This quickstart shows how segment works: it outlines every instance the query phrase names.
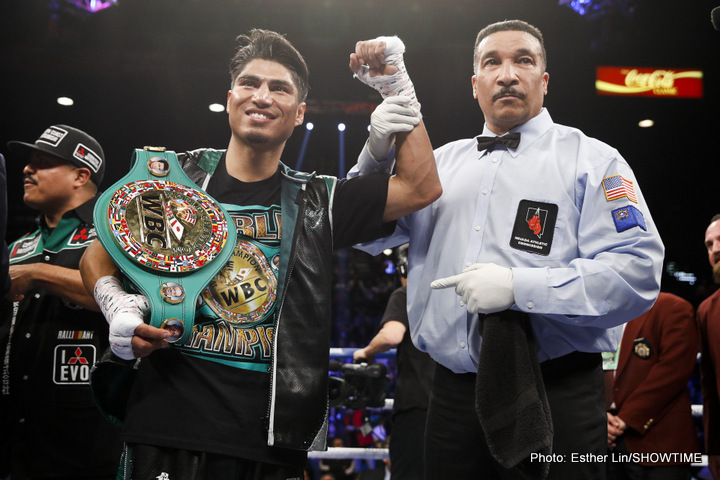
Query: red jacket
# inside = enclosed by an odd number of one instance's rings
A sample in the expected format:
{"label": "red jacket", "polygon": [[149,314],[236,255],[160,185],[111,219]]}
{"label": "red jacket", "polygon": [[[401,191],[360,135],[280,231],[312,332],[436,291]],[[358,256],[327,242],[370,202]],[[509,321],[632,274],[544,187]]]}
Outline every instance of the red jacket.
{"label": "red jacket", "polygon": [[720,289],[711,296],[701,303],[698,309],[697,318],[701,342],[701,360],[700,364],[703,405],[703,414],[707,454],[714,455],[720,455],[720,327]]}
{"label": "red jacket", "polygon": [[617,409],[617,415],[629,426],[624,435],[626,445],[630,453],[699,453],[699,445],[692,415],[690,398],[687,385],[696,364],[699,344],[697,328],[692,305],[681,298],[671,294],[661,292],[654,306],[646,313],[626,324],[622,340],[615,380],[614,398]]}

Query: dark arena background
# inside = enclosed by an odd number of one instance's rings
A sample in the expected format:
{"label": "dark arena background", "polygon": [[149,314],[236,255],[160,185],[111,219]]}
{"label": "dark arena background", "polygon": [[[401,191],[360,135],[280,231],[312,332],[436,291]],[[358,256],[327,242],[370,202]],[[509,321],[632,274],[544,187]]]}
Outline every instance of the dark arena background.
{"label": "dark arena background", "polygon": [[[356,41],[397,34],[406,44],[405,62],[423,108],[424,120],[434,146],[481,133],[484,118],[471,92],[472,48],[477,31],[490,22],[519,18],[539,27],[545,36],[550,82],[545,104],[556,122],[578,128],[618,149],[633,169],[667,248],[663,288],[697,305],[715,289],[703,244],[705,228],[720,206],[717,184],[720,175],[720,33],[711,22],[711,13],[720,0],[303,0],[94,0],[6,0],[0,3],[0,103],[1,107],[0,150],[7,158],[9,205],[8,242],[30,230],[35,214],[22,204],[22,164],[7,153],[8,140],[34,141],[49,124],[64,123],[86,130],[102,144],[108,162],[103,189],[125,174],[133,149],[149,144],[179,151],[201,147],[226,148],[230,134],[224,107],[229,86],[228,64],[237,36],[253,28],[271,29],[287,35],[309,63],[311,87],[306,118],[285,147],[283,161],[290,166],[341,177],[353,165],[366,137],[370,113],[381,97],[352,77],[347,63]],[[348,249],[336,255],[333,347],[364,347],[375,332],[390,292],[399,284],[395,275],[386,273],[387,259]],[[596,87],[598,67],[702,72],[699,95],[600,95]],[[72,107],[58,104],[59,96],[73,99]],[[653,120],[651,128],[638,126],[642,120]],[[220,112],[210,111],[210,104],[220,104]]]}
{"label": "dark arena background", "polygon": [[[87,130],[101,142],[109,162],[103,186],[109,186],[126,171],[133,148],[157,144],[176,151],[201,147],[225,148],[229,137],[226,114],[207,109],[212,102],[224,106],[229,83],[227,67],[236,36],[256,27],[285,33],[309,62],[311,86],[306,121],[314,125],[312,132],[300,125],[286,146],[284,163],[327,174],[342,175],[352,166],[366,136],[369,116],[380,96],[353,78],[346,64],[356,41],[395,33],[407,44],[406,63],[423,107],[424,118],[434,146],[480,133],[483,117],[471,93],[472,47],[477,31],[486,24],[503,19],[521,18],[542,29],[548,53],[549,91],[545,103],[556,122],[577,127],[617,148],[632,166],[665,242],[668,273],[663,289],[678,291],[695,305],[713,288],[702,243],[704,229],[712,215],[720,210],[715,187],[719,172],[717,142],[720,111],[720,33],[711,24],[711,12],[718,0],[450,0],[446,1],[254,0],[120,0],[116,2],[96,0],[14,0],[0,4],[1,103],[0,151],[8,157],[8,189],[11,211],[8,240],[26,232],[34,214],[22,206],[21,166],[7,156],[7,140],[33,141],[51,123],[66,123]],[[599,95],[596,90],[596,69],[600,66],[703,71],[701,98]],[[56,100],[62,96],[74,99],[74,106],[61,106]],[[654,120],[651,128],[639,128],[639,120]]]}

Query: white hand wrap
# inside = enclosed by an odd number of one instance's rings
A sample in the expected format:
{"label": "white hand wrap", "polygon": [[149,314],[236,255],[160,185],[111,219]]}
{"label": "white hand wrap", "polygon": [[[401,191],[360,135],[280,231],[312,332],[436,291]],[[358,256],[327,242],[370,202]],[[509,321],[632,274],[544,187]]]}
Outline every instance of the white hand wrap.
{"label": "white hand wrap", "polygon": [[412,100],[408,97],[404,96],[393,96],[385,99],[373,112],[371,116],[371,125],[368,143],[368,148],[370,153],[375,160],[380,161],[385,160],[395,141],[395,134],[399,132],[409,132],[418,124],[420,120],[416,111],[411,105]]}
{"label": "white hand wrap", "polygon": [[143,316],[150,311],[150,306],[146,296],[127,293],[123,288],[119,279],[113,276],[106,276],[99,279],[94,288],[94,297],[102,312],[109,324],[109,340],[112,351],[119,357],[126,360],[135,359],[131,343],[136,327],[143,323]]}
{"label": "white hand wrap", "polygon": [[433,281],[430,288],[436,289],[454,287],[457,294],[461,296],[470,313],[480,313],[487,314],[505,310],[514,304],[513,278],[512,269],[489,263],[478,263],[470,266],[457,275]]}
{"label": "white hand wrap", "polygon": [[408,74],[404,63],[403,54],[405,50],[404,43],[396,36],[389,37],[381,36],[374,40],[385,42],[386,46],[384,53],[385,57],[383,63],[397,67],[398,71],[392,75],[385,75],[373,77],[370,76],[370,70],[368,66],[362,66],[354,76],[364,83],[375,89],[381,94],[383,98],[400,95],[406,96],[410,98],[412,107],[416,110],[418,118],[421,118],[421,106],[417,98],[413,84]]}

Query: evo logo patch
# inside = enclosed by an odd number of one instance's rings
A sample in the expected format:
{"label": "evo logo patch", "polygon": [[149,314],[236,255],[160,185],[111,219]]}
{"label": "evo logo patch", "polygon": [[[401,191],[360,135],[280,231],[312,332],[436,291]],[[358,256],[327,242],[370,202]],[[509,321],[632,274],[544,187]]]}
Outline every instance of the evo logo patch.
{"label": "evo logo patch", "polygon": [[509,245],[515,249],[545,256],[549,255],[551,249],[558,212],[558,206],[554,204],[527,200],[520,200]]}
{"label": "evo logo patch", "polygon": [[54,364],[54,371],[53,380],[55,384],[64,385],[87,385],[90,381],[90,370],[96,360],[96,349],[94,345],[88,344],[75,344],[73,345],[59,345],[55,347]]}

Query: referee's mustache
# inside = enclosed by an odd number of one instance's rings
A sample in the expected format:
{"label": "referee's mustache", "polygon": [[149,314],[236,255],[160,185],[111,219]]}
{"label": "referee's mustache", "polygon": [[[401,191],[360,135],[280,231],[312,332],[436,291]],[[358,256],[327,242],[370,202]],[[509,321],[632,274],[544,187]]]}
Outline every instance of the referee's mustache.
{"label": "referee's mustache", "polygon": [[502,87],[494,96],[493,94],[492,100],[495,101],[503,97],[512,96],[516,97],[520,99],[524,99],[526,95],[518,91],[512,87]]}

